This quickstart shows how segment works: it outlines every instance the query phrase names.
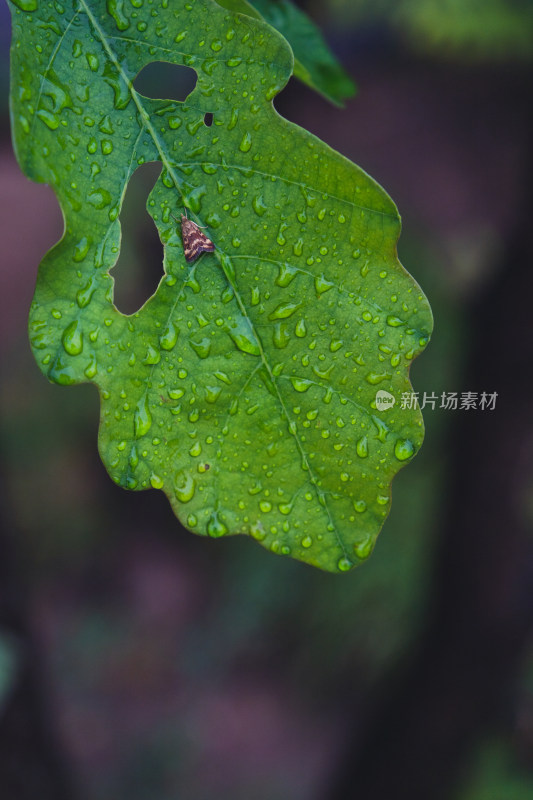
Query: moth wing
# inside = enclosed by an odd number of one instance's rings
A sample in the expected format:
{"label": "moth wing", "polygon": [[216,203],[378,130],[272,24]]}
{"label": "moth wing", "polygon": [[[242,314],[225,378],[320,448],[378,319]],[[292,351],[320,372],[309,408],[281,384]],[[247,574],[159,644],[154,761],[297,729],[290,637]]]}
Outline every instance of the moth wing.
{"label": "moth wing", "polygon": [[199,257],[204,252],[214,252],[215,246],[211,240],[207,237],[193,221],[185,219],[182,223],[182,236],[184,248],[184,254],[187,261],[192,261]]}

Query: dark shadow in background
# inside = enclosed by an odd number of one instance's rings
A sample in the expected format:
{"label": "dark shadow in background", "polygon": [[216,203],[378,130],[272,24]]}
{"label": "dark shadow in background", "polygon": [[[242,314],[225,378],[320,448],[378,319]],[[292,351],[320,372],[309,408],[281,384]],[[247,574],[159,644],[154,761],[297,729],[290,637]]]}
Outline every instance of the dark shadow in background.
{"label": "dark shadow in background", "polygon": [[[3,489],[4,482],[0,473],[0,633],[3,659],[8,652],[13,661],[8,675],[6,664],[2,663],[3,696],[0,711],[0,792],[3,797],[15,800],[73,800],[75,794],[53,718],[48,687],[43,679],[43,658],[30,627],[27,600],[27,593],[14,546],[17,535],[5,513],[6,505]],[[9,686],[4,686],[7,678]]]}
{"label": "dark shadow in background", "polygon": [[[474,413],[460,417],[453,431],[451,471],[446,509],[440,528],[440,540],[433,569],[434,577],[425,630],[415,651],[390,685],[381,687],[384,697],[362,727],[358,721],[333,779],[333,789],[326,794],[327,800],[344,800],[349,797],[447,800],[456,797],[480,741],[491,734],[513,738],[512,707],[533,630],[533,546],[529,505],[533,469],[532,383],[524,380],[524,365],[533,365],[533,327],[531,320],[533,245],[530,222],[533,217],[533,161],[525,178],[526,194],[516,207],[521,209],[497,274],[469,305],[471,320],[471,348],[465,375],[474,387],[498,387],[497,409],[489,415]],[[525,741],[515,744],[526,753],[530,748]]]}

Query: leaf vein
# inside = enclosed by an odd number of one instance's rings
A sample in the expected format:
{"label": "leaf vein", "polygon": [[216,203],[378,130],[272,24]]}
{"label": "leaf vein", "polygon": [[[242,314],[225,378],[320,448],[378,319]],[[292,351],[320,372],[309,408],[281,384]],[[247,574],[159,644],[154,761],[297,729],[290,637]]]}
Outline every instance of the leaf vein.
{"label": "leaf vein", "polygon": [[208,161],[202,162],[175,162],[174,166],[180,167],[199,166],[207,165],[227,169],[233,169],[245,172],[247,175],[252,173],[270,179],[278,179],[288,184],[297,186],[303,189],[322,194],[327,194],[328,199],[332,199],[354,208],[394,220],[398,222],[398,215],[358,204],[351,200],[337,196],[328,191],[327,193],[322,189],[303,182],[292,180],[281,175],[262,171],[249,166]]}
{"label": "leaf vein", "polygon": [[[81,10],[81,3],[74,13],[52,52],[49,60],[43,72],[40,83],[39,91],[36,104],[29,135],[31,141],[34,133],[35,121],[37,118],[37,113],[39,109],[45,82],[57,55],[61,47],[70,28]],[[31,170],[31,165],[33,150],[30,149],[25,165],[28,170]]]}
{"label": "leaf vein", "polygon": [[[335,283],[332,283],[332,287],[336,289],[340,293],[346,295],[350,298],[355,298],[363,301],[377,310],[385,314],[391,314],[393,312],[382,307],[377,303],[361,295],[351,291]],[[291,262],[282,262],[277,260],[260,257],[254,255],[240,254],[236,254],[231,257],[235,259],[239,258],[248,259],[274,264],[282,267]],[[298,272],[308,276],[314,280],[317,276],[308,270],[303,269],[300,267],[294,267]],[[398,317],[405,326],[409,323],[399,317]]]}
{"label": "leaf vein", "polygon": [[[114,35],[108,37],[110,40],[123,41],[150,48],[150,50],[160,50],[163,52],[190,58],[203,63],[206,59],[202,56],[199,56],[172,48],[167,48],[160,45],[156,45],[140,40],[129,37]],[[273,66],[277,67],[281,70],[285,70],[286,66],[273,61],[266,62],[251,58],[249,59],[244,59],[239,63],[257,65],[269,67]],[[209,56],[209,60],[221,63],[227,63],[231,58],[225,59],[217,58],[213,56]]]}
{"label": "leaf vein", "polygon": [[331,511],[326,501],[325,495],[318,485],[318,481],[313,471],[307,454],[296,434],[292,429],[290,416],[285,404],[275,376],[270,366],[261,340],[252,321],[249,316],[245,305],[228,269],[222,259],[222,266],[229,282],[233,289],[238,304],[241,311],[248,321],[256,339],[259,345],[262,362],[275,389],[282,413],[286,420],[289,431],[295,442],[301,458],[305,464],[316,494],[319,505],[324,508],[330,524],[334,532],[339,545],[346,558],[349,558],[345,544],[333,519]]}

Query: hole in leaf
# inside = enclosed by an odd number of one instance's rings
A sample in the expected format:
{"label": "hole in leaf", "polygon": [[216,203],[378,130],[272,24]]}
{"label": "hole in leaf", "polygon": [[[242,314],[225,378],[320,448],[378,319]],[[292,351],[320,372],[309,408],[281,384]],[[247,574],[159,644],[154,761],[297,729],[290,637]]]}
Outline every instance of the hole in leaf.
{"label": "hole in leaf", "polygon": [[163,247],[156,227],[146,208],[147,198],[161,172],[161,162],[151,162],[139,166],[129,180],[120,215],[122,238],[119,258],[111,273],[115,281],[114,292],[114,303],[121,313],[130,314],[138,310],[155,291],[163,275]]}
{"label": "hole in leaf", "polygon": [[204,123],[206,126],[211,127],[213,123],[213,113],[211,112],[207,112],[204,117]]}
{"label": "hole in leaf", "polygon": [[169,99],[183,102],[195,88],[197,80],[197,74],[194,69],[181,65],[156,61],[145,66],[136,77],[133,83],[135,90],[147,97],[155,99]]}

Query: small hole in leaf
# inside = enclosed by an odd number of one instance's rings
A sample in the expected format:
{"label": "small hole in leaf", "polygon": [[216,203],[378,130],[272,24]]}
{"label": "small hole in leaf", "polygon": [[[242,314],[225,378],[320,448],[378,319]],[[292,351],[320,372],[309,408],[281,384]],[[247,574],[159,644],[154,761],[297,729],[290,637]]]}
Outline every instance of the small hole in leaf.
{"label": "small hole in leaf", "polygon": [[206,126],[211,127],[213,123],[213,113],[211,112],[207,112],[204,117],[204,123]]}
{"label": "small hole in leaf", "polygon": [[121,231],[121,248],[118,260],[112,270],[114,281],[114,303],[121,313],[130,314],[138,310],[155,291],[163,275],[163,247],[156,227],[146,208],[147,199],[161,172],[161,162],[151,162],[138,167],[129,180],[120,215]]}
{"label": "small hole in leaf", "polygon": [[158,61],[152,62],[144,67],[135,78],[133,85],[136,91],[147,97],[155,99],[169,99],[183,102],[195,88],[197,80],[197,74],[194,69],[181,65]]}

